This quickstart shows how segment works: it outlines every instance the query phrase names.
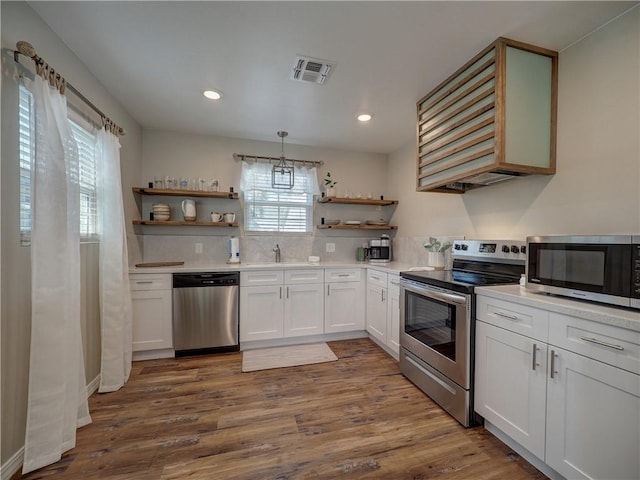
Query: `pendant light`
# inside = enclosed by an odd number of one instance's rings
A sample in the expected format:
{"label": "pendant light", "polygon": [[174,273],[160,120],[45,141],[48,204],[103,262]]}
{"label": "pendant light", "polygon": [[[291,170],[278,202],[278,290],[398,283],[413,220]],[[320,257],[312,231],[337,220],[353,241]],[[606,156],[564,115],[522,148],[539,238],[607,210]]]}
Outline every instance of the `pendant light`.
{"label": "pendant light", "polygon": [[272,188],[277,189],[292,189],[294,185],[294,166],[292,161],[289,167],[284,154],[284,139],[289,133],[285,131],[278,131],[277,134],[281,139],[282,150],[279,162],[272,167]]}

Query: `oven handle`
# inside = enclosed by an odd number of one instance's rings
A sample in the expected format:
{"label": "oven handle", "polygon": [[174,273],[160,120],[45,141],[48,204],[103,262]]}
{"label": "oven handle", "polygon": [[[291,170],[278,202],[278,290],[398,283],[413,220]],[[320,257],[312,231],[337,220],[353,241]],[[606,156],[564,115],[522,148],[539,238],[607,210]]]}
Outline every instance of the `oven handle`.
{"label": "oven handle", "polygon": [[425,288],[416,288],[403,283],[401,283],[402,288],[406,290],[426,297],[435,299],[443,301],[449,303],[466,304],[468,299],[464,296],[443,292],[438,291]]}

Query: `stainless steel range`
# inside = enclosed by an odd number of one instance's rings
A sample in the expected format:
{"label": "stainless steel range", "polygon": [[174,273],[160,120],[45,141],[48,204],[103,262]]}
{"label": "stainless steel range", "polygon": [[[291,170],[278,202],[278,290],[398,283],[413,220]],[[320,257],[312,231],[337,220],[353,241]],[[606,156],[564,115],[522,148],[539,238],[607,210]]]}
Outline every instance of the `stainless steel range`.
{"label": "stainless steel range", "polygon": [[475,286],[482,286],[517,283],[525,271],[526,243],[517,241],[475,240],[455,240],[452,249],[453,269],[446,271],[413,271],[401,272],[401,294],[400,311],[401,321],[400,344],[400,367],[403,374],[463,425],[467,427],[476,423],[473,413],[473,386],[475,319]]}

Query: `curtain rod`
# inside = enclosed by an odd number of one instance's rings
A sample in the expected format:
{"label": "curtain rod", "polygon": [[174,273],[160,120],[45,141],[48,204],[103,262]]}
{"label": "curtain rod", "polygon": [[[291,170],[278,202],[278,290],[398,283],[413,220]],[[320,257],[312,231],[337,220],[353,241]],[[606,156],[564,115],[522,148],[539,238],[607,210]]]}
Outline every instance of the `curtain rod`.
{"label": "curtain rod", "polygon": [[[234,153],[233,156],[236,161],[247,160],[256,160],[279,161],[281,157],[275,157],[255,155],[243,154]],[[324,161],[317,161],[301,160],[286,158],[286,161],[292,162],[295,166],[295,163],[309,164],[313,166],[319,166],[323,165]]]}
{"label": "curtain rod", "polygon": [[36,69],[39,70],[43,68],[56,75],[55,80],[56,84],[59,88],[62,95],[66,86],[70,90],[101,117],[104,127],[111,132],[118,136],[122,136],[126,134],[125,130],[116,124],[105,114],[58,73],[43,60],[42,57],[38,56],[35,49],[30,43],[23,41],[19,41],[16,45],[16,50],[14,50],[14,61],[20,64],[19,57],[19,53],[32,59],[36,65]]}

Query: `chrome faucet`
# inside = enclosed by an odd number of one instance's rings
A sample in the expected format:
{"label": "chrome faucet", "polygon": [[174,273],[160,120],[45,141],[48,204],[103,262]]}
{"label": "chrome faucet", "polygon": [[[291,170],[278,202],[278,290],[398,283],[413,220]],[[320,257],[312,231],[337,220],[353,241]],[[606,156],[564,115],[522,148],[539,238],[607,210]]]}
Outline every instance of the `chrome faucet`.
{"label": "chrome faucet", "polygon": [[273,252],[275,252],[275,261],[276,263],[280,263],[281,259],[281,253],[280,248],[278,244],[277,243],[275,248],[273,248]]}

